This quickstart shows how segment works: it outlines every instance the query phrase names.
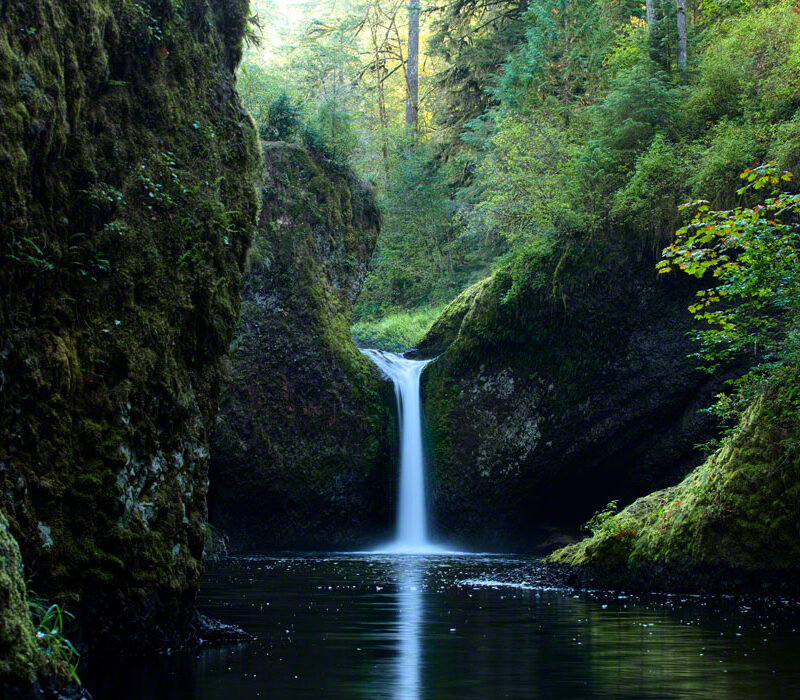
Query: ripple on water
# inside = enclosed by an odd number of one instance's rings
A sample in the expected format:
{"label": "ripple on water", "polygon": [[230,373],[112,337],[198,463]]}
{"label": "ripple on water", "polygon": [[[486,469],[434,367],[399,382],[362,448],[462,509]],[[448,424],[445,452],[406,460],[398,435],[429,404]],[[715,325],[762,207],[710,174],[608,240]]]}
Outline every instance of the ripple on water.
{"label": "ripple on water", "polygon": [[621,592],[577,592],[554,585],[546,569],[510,555],[463,555],[435,552],[414,555],[382,552],[268,555],[226,558],[210,567],[203,580],[199,602],[202,613],[242,627],[259,637],[254,643],[180,653],[143,665],[122,664],[110,677],[86,678],[96,697],[225,700],[229,698],[425,698],[783,698],[795,696],[800,685],[798,603],[785,599],[748,600],[679,595],[633,597]]}

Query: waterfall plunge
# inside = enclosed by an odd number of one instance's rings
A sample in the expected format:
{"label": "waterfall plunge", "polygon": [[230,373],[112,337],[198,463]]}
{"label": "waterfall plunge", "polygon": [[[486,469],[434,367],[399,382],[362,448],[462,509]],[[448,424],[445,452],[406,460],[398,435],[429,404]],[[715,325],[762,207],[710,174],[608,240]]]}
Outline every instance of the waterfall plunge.
{"label": "waterfall plunge", "polygon": [[389,548],[396,552],[421,553],[439,551],[428,539],[426,503],[425,472],[420,401],[420,376],[423,369],[431,360],[420,361],[406,359],[402,355],[376,350],[361,350],[393,382],[397,401],[400,435],[400,477],[396,540]]}

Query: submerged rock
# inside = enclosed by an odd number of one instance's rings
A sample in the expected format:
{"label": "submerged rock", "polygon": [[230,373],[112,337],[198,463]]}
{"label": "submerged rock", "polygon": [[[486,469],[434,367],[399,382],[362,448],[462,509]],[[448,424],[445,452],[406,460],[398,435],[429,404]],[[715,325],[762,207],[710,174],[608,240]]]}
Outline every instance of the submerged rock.
{"label": "submerged rock", "polygon": [[198,644],[202,646],[222,646],[247,642],[255,641],[257,638],[235,625],[224,623],[218,620],[202,615],[198,615],[197,624],[197,634]]}
{"label": "submerged rock", "polygon": [[191,634],[195,593],[202,563],[208,454],[207,435],[216,411],[222,355],[227,351],[239,307],[239,284],[257,213],[258,146],[254,127],[234,91],[248,9],[246,0],[132,3],[116,0],[9,0],[3,3],[0,31],[0,214],[2,245],[0,272],[0,499],[38,594],[67,602],[96,653],[142,652]]}
{"label": "submerged rock", "polygon": [[392,389],[354,344],[349,331],[353,303],[359,293],[378,234],[380,219],[372,191],[349,171],[300,146],[283,143],[264,144],[263,208],[242,291],[242,314],[230,355],[230,379],[225,388],[212,447],[210,510],[212,522],[229,536],[232,548],[353,547],[387,525],[394,486],[390,462]]}
{"label": "submerged rock", "polygon": [[701,460],[694,446],[713,436],[713,420],[697,411],[710,404],[722,381],[696,370],[697,359],[686,357],[696,349],[688,335],[693,321],[686,309],[696,292],[690,281],[657,277],[650,260],[599,242],[579,255],[567,249],[540,253],[471,287],[449,305],[419,345],[420,352],[443,353],[423,374],[424,405],[431,436],[433,510],[443,535],[486,547],[534,547],[549,537],[552,529],[577,532],[578,526],[609,500],[631,498],[678,480]]}

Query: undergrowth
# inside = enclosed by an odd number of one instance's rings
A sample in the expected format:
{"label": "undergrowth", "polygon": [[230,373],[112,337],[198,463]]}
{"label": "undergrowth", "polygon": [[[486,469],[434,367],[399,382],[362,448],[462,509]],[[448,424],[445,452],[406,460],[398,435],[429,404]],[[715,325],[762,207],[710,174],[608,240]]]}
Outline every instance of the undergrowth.
{"label": "undergrowth", "polygon": [[430,328],[441,312],[445,305],[422,307],[417,309],[396,311],[376,320],[362,320],[353,324],[351,329],[354,340],[360,346],[392,351],[401,351],[416,345]]}

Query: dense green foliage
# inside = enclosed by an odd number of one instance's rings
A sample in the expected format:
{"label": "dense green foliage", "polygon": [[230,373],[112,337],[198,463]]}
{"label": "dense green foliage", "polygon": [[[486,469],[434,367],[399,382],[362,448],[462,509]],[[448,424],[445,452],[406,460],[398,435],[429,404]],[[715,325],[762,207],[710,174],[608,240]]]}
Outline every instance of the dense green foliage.
{"label": "dense green foliage", "polygon": [[[727,16],[699,20],[688,86],[667,61],[655,59],[646,27],[630,19],[615,21],[591,3],[582,11],[599,15],[586,23],[576,7],[568,21],[575,25],[568,44],[552,55],[536,44],[543,42],[539,16],[543,8],[532,8],[525,17],[539,39],[531,39],[510,57],[496,91],[497,104],[485,117],[493,127],[474,155],[480,162],[477,179],[485,185],[473,209],[475,217],[498,228],[516,247],[543,235],[560,241],[598,235],[634,237],[649,251],[669,238],[679,222],[675,209],[685,198],[702,196],[716,203],[729,203],[734,174],[772,155],[785,167],[789,167],[798,154],[795,117],[800,97],[797,87],[798,18],[786,2],[735,17]],[[552,91],[558,77],[550,74],[560,66],[564,92],[559,95]]]}
{"label": "dense green foliage", "polygon": [[[797,223],[800,195],[779,191],[779,185],[789,183],[792,176],[769,165],[746,171],[741,175],[750,183],[738,191],[741,197],[769,186],[772,190],[770,197],[755,205],[723,211],[711,211],[705,199],[691,203],[697,212],[691,223],[679,229],[675,242],[663,251],[665,259],[657,265],[663,273],[677,268],[700,279],[712,277],[714,285],[697,292],[698,300],[688,309],[710,326],[697,332],[702,350],[698,353],[710,371],[735,355],[750,354],[759,358],[759,362],[735,382],[736,390],[732,396],[721,396],[715,408],[725,418],[747,407],[772,383],[786,380],[786,373],[800,365],[800,267],[800,227]],[[791,407],[790,397],[784,397],[784,403]]]}
{"label": "dense green foliage", "polygon": [[532,250],[552,249],[573,256],[599,238],[624,241],[652,259],[687,219],[677,208],[686,200],[705,198],[714,209],[734,206],[737,173],[771,159],[790,172],[800,164],[800,20],[790,1],[707,3],[689,8],[688,71],[678,69],[675,3],[654,0],[649,27],[643,4],[557,0],[487,3],[458,0],[422,12],[426,49],[421,128],[415,143],[409,143],[400,127],[402,85],[380,91],[375,86],[378,67],[390,73],[402,55],[402,41],[378,60],[372,57],[367,29],[377,5],[373,0],[345,14],[309,12],[309,29],[296,44],[293,62],[272,85],[295,85],[289,91],[304,104],[306,123],[338,154],[377,184],[386,222],[370,276],[355,311],[360,335],[389,315],[440,305],[496,267],[511,264],[520,285],[529,275]]}

